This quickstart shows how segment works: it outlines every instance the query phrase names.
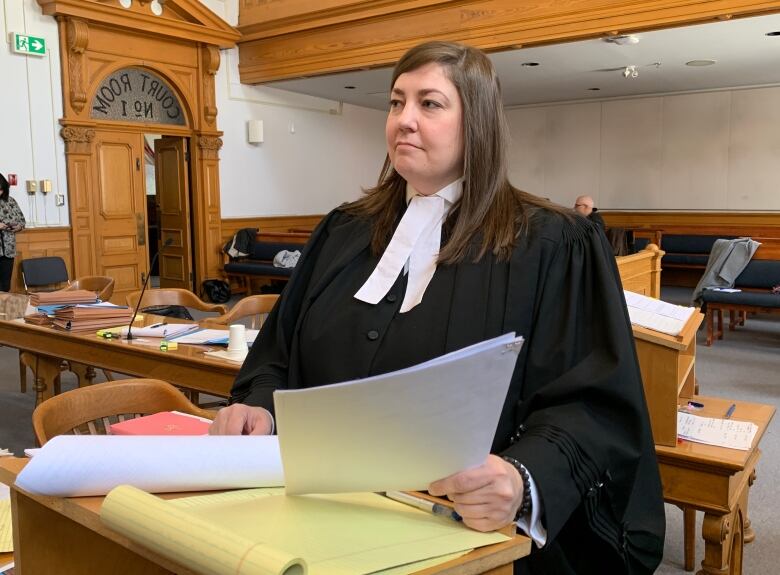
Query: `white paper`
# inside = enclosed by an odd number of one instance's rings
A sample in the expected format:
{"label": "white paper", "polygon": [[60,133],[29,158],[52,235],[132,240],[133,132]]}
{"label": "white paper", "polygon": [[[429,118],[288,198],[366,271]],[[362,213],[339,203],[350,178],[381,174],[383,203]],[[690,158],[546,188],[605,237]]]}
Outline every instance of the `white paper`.
{"label": "white paper", "polygon": [[284,482],[277,436],[77,436],[63,435],[55,437],[43,446],[17,477],[16,485],[26,491],[37,494],[59,496],[79,496],[104,495],[118,485],[128,484],[152,493],[283,486]]}
{"label": "white paper", "polygon": [[691,315],[695,312],[695,308],[676,305],[654,298],[628,291],[624,291],[626,302],[631,323],[650,329],[676,336],[681,332]]}
{"label": "white paper", "polygon": [[[143,337],[166,338],[170,339],[196,330],[200,327],[196,324],[163,323],[160,323],[149,326],[139,327],[133,327],[132,332],[133,336]],[[124,326],[121,331],[122,336],[126,336],[128,332],[128,327]]]}
{"label": "white paper", "polygon": [[279,390],[274,393],[277,425],[288,494],[412,490],[424,489],[432,482],[467,468],[482,464],[488,456],[522,341],[511,333],[403,370],[357,381],[300,390]]}
{"label": "white paper", "polygon": [[[168,338],[181,344],[216,344],[223,340],[226,345],[229,338],[229,330],[211,329],[202,329],[179,336]],[[245,331],[247,343],[252,345],[260,330],[248,329]]]}
{"label": "white paper", "polygon": [[753,440],[758,430],[758,426],[751,422],[699,416],[684,412],[678,412],[677,416],[678,436],[683,439],[694,442],[742,450],[750,450]]}

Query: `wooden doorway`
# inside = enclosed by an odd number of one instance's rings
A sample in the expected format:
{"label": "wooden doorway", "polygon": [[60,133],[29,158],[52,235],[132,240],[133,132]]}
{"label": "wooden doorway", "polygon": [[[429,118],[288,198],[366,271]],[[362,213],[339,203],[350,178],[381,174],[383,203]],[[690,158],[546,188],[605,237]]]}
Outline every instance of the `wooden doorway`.
{"label": "wooden doorway", "polygon": [[192,232],[189,139],[176,136],[163,136],[154,140],[155,194],[156,218],[158,233],[156,240],[159,252],[159,287],[193,289],[194,268],[192,257]]}
{"label": "wooden doorway", "polygon": [[163,193],[166,231],[160,233],[164,240],[173,236],[172,245],[160,254],[165,284],[196,288],[208,277],[220,277],[222,260],[218,247],[221,239],[219,151],[223,143],[217,125],[215,78],[220,65],[220,49],[233,47],[240,34],[197,0],[168,0],[153,12],[149,1],[126,3],[102,0],[64,1],[37,0],[44,13],[57,18],[61,53],[63,100],[62,137],[65,143],[72,244],[73,277],[108,274],[116,280],[113,301],[123,304],[126,294],[141,288],[142,277],[149,273],[149,244],[146,232],[152,210],[147,210],[142,166],[144,159],[144,133],[166,134],[178,143],[160,153],[172,160],[162,168],[164,181],[175,182],[175,192]]}
{"label": "wooden doorway", "polygon": [[141,288],[142,279],[148,271],[148,257],[145,196],[141,163],[143,146],[141,133],[136,133],[102,130],[95,134],[95,165],[93,186],[96,191],[93,216],[95,237],[95,261],[97,274],[113,277],[117,286],[121,286],[114,301],[123,301],[126,294]]}

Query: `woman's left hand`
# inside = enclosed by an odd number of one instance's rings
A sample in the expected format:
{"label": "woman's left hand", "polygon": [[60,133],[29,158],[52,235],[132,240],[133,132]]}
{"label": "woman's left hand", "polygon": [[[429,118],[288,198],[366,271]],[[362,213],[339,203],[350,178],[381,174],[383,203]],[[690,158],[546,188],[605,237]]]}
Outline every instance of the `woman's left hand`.
{"label": "woman's left hand", "polygon": [[431,495],[448,497],[454,504],[455,511],[463,517],[463,522],[468,526],[479,531],[492,531],[512,523],[516,513],[523,500],[523,484],[521,476],[515,467],[498,456],[489,455],[486,461],[478,467],[459,472],[448,477],[431,483],[427,490]]}

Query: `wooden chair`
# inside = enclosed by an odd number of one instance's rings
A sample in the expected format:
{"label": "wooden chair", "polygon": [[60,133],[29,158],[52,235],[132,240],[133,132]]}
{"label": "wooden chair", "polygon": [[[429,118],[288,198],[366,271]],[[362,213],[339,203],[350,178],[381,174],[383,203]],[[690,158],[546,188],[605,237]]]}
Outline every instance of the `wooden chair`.
{"label": "wooden chair", "polygon": [[259,329],[272,309],[278,299],[279,294],[270,294],[268,295],[259,295],[249,296],[241,299],[232,307],[228,313],[218,317],[210,318],[201,323],[210,327],[221,328],[228,326],[244,318],[251,317],[251,321],[249,327],[252,329]]}
{"label": "wooden chair", "polygon": [[[141,309],[152,306],[163,305],[177,305],[195,309],[200,311],[211,312],[215,312],[221,315],[227,313],[227,307],[222,304],[213,304],[205,302],[196,295],[188,290],[177,288],[148,289],[144,294]],[[128,306],[135,308],[138,303],[141,291],[137,291],[127,295],[126,300]]]}
{"label": "wooden chair", "polygon": [[55,396],[45,401],[35,408],[32,418],[34,433],[39,444],[43,445],[54,436],[65,434],[110,434],[110,424],[157,412],[174,410],[211,419],[216,413],[203,410],[194,405],[175,387],[161,380],[147,379],[126,379],[75,389]]}
{"label": "wooden chair", "polygon": [[65,290],[77,290],[81,289],[95,292],[98,298],[104,301],[108,301],[113,294],[114,288],[114,279],[107,276],[86,276],[77,279],[70,284]]}

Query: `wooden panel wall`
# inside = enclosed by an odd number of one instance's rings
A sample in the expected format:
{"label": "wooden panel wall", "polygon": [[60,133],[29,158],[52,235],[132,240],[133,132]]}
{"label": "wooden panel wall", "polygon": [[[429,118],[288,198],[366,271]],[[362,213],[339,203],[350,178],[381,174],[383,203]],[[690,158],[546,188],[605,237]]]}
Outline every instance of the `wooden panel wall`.
{"label": "wooden panel wall", "polygon": [[608,227],[620,227],[628,229],[675,234],[727,235],[775,238],[780,238],[780,213],[760,212],[702,212],[650,211],[623,212],[615,211],[599,211]]}
{"label": "wooden panel wall", "polygon": [[606,34],[624,33],[780,11],[780,2],[741,0],[692,0],[685,2],[662,0],[471,0],[290,0],[283,2],[270,2],[266,0],[242,0],[238,12],[241,32],[239,69],[242,83],[259,83],[274,80],[393,64],[408,48],[424,41],[433,39],[461,41],[488,51],[595,37]]}
{"label": "wooden panel wall", "polygon": [[68,274],[71,279],[75,279],[69,227],[49,227],[45,228],[29,228],[16,235],[17,247],[17,255],[15,260],[11,286],[12,292],[25,292],[22,280],[19,264],[23,259],[48,256],[57,256],[62,257],[68,270]]}
{"label": "wooden panel wall", "polygon": [[261,234],[264,232],[289,232],[297,230],[313,230],[324,216],[322,215],[302,215],[300,216],[275,216],[243,218],[230,218],[222,219],[221,225],[222,235],[222,240],[219,248],[240,229],[245,228],[257,228]]}

